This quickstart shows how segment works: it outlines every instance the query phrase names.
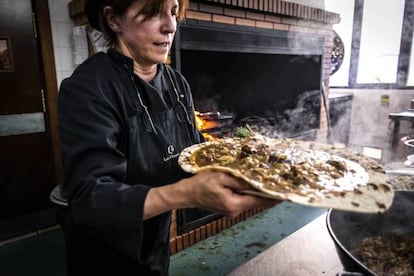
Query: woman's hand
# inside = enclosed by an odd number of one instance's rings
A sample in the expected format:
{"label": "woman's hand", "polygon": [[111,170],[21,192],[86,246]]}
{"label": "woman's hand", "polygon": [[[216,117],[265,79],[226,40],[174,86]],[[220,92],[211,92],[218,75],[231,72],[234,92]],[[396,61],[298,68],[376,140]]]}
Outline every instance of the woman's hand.
{"label": "woman's hand", "polygon": [[200,173],[183,181],[189,181],[184,185],[189,185],[193,190],[191,198],[193,206],[224,214],[229,217],[234,217],[246,210],[253,207],[264,206],[274,206],[279,201],[262,198],[256,196],[246,195],[239,192],[241,191],[251,189],[249,185],[240,179],[223,172],[213,171],[209,171]]}
{"label": "woman's hand", "polygon": [[263,206],[273,206],[281,201],[275,200],[249,195],[241,194],[239,191],[251,189],[249,185],[240,179],[223,172],[215,171],[205,171],[171,185],[151,189],[148,193],[144,207],[144,219],[154,216],[166,211],[181,208],[192,208],[197,207],[222,214],[232,218],[246,210],[251,208]]}

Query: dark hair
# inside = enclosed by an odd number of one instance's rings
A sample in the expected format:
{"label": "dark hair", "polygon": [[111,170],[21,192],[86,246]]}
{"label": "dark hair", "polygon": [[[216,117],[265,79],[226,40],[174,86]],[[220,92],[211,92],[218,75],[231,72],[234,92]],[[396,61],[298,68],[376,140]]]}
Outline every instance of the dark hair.
{"label": "dark hair", "polygon": [[[110,6],[113,10],[114,14],[119,15],[123,15],[132,4],[136,1],[140,1],[144,2],[141,14],[145,15],[145,20],[154,16],[158,14],[162,9],[164,5],[166,0],[115,0],[111,1],[102,1],[102,4],[96,12],[98,12],[98,16],[95,18],[99,21],[91,25],[98,29],[104,34],[107,41],[109,45],[113,45],[116,39],[116,34],[108,25],[106,20],[103,15],[103,10],[105,6]],[[177,20],[182,21],[185,15],[185,11],[188,5],[188,0],[178,0],[179,4],[179,9],[177,13]]]}

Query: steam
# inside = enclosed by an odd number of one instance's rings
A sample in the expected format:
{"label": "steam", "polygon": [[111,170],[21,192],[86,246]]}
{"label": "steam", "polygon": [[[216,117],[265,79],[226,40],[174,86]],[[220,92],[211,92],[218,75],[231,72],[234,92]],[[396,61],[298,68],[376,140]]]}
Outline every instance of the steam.
{"label": "steam", "polygon": [[[306,130],[312,129],[312,126],[318,125],[320,118],[319,113],[314,111],[320,109],[320,90],[311,90],[300,93],[296,98],[294,108],[279,110],[277,105],[265,111],[263,116],[254,115],[240,118],[233,127],[248,125],[256,132],[269,137],[278,138],[294,138],[298,135],[302,135],[306,133]],[[223,114],[229,114],[237,118],[237,114],[219,108],[220,95],[216,94],[214,97],[209,97],[199,98],[197,105],[200,108],[196,110],[209,111],[217,111]]]}
{"label": "steam", "polygon": [[303,92],[297,96],[296,101],[296,106],[292,109],[286,109],[280,114],[274,111],[278,110],[276,109],[267,111],[267,116],[271,118],[273,116],[275,119],[276,125],[272,126],[273,129],[277,131],[279,137],[291,137],[296,134],[302,134],[304,130],[311,129],[313,126],[318,124],[320,119],[319,113],[312,112],[315,110],[319,110],[320,104],[319,90],[312,90]]}
{"label": "steam", "polygon": [[197,88],[197,99],[194,103],[196,110],[200,112],[218,112],[225,113],[232,116],[232,113],[225,109],[221,108],[219,104],[222,100],[222,94],[215,88],[217,87],[216,80],[210,74],[204,73],[205,74],[200,74],[195,77],[194,83]]}

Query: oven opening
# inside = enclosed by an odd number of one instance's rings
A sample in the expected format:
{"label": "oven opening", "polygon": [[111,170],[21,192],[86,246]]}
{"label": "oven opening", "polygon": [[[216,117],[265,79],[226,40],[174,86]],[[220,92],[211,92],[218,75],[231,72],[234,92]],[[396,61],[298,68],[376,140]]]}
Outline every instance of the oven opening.
{"label": "oven opening", "polygon": [[294,137],[306,132],[319,129],[320,119],[321,97],[320,93],[321,81],[321,56],[262,54],[264,53],[242,53],[207,51],[186,50],[181,53],[181,70],[191,85],[196,110],[202,114],[215,113],[221,115],[221,124],[224,118],[229,117],[233,118],[233,124],[226,126],[233,128],[238,125],[249,124],[260,124],[262,128],[266,127],[267,135],[271,130],[275,136],[284,137]]}
{"label": "oven opening", "polygon": [[[237,127],[248,125],[255,131],[271,137],[287,137],[314,140],[320,126],[321,100],[321,83],[323,71],[323,50],[324,40],[322,36],[294,32],[270,30],[222,24],[187,21],[177,33],[172,59],[174,65],[187,79],[191,87],[198,120],[203,124],[199,129],[207,139],[217,139],[232,135]],[[178,235],[220,218],[220,215],[199,209],[177,209],[177,221]]]}

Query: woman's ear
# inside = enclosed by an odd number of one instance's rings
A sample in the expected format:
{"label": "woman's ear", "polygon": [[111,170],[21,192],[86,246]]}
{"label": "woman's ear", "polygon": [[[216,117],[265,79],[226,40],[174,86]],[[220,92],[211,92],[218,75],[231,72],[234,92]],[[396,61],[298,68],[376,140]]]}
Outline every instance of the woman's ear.
{"label": "woman's ear", "polygon": [[108,25],[111,29],[113,32],[117,33],[121,31],[121,26],[120,28],[119,20],[118,16],[114,13],[112,8],[110,6],[106,6],[103,10],[103,15]]}

